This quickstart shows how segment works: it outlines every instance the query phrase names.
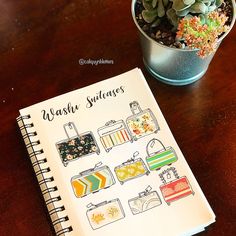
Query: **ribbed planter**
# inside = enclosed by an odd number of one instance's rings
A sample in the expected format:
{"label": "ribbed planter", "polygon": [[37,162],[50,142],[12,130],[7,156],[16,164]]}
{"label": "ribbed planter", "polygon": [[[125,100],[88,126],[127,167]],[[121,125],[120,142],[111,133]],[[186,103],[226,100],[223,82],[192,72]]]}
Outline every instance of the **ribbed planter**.
{"label": "ribbed planter", "polygon": [[[132,5],[131,7],[133,19],[138,29],[140,38],[143,56],[143,60],[146,67],[149,72],[157,79],[165,83],[173,85],[186,85],[194,82],[200,79],[206,72],[211,61],[214,56],[214,53],[207,57],[203,59],[196,55],[197,50],[172,48],[161,44],[157,42],[147,35],[141,28],[138,24],[136,20],[135,13],[135,8],[136,0],[132,0]],[[233,15],[231,24],[229,29],[218,41],[217,49],[219,47],[222,41],[231,30],[235,22],[236,9],[234,0],[232,0],[233,10]]]}

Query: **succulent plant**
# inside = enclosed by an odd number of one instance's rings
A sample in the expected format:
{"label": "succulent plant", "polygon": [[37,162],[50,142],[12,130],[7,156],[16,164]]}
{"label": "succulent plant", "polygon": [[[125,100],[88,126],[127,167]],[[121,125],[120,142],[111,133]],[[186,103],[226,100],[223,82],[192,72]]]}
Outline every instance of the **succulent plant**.
{"label": "succulent plant", "polygon": [[164,16],[168,16],[167,17],[174,28],[176,30],[179,22],[182,18],[188,15],[200,15],[201,19],[204,20],[207,14],[213,11],[217,8],[222,4],[223,0],[142,0],[142,4],[144,8],[142,12],[142,16],[144,20],[148,23],[150,23],[152,27],[156,27],[160,24],[161,20]]}
{"label": "succulent plant", "polygon": [[[197,55],[203,58],[209,55],[216,50],[218,37],[229,29],[226,24],[228,17],[223,13],[219,13],[217,10],[225,0],[138,0],[141,1],[143,6],[142,15],[143,20],[150,26],[154,28],[168,19],[168,20],[172,26],[172,33],[176,34],[175,42],[183,48],[198,49]],[[154,38],[158,39],[160,32],[159,28]]]}
{"label": "succulent plant", "polygon": [[186,17],[180,20],[180,22],[178,26],[177,39],[183,40],[189,48],[193,49],[197,48],[199,49],[197,53],[199,57],[203,58],[209,55],[216,50],[217,46],[217,37],[228,30],[230,28],[225,24],[228,18],[224,14],[220,14],[215,11],[209,13],[206,17],[203,22],[200,17],[195,16],[191,17]]}

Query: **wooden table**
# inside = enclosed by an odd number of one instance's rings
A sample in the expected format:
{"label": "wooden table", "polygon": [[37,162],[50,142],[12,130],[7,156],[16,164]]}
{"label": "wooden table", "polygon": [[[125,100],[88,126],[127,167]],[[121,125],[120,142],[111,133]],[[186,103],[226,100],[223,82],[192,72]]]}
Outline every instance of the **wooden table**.
{"label": "wooden table", "polygon": [[[11,236],[54,235],[47,212],[22,139],[15,120],[19,109],[63,93],[73,90],[138,67],[142,69],[170,127],[192,170],[212,207],[217,217],[217,222],[205,232],[200,235],[207,236],[230,236],[235,235],[236,229],[236,80],[235,72],[236,64],[236,29],[232,30],[223,42],[204,77],[199,81],[189,86],[179,87],[168,86],[159,82],[147,73],[142,62],[142,56],[137,31],[131,16],[130,1],[90,0],[84,1],[80,0],[68,1],[62,0],[40,1],[20,1],[6,0],[0,2],[0,77],[1,81],[0,96],[1,115],[0,170],[0,236]],[[100,59],[113,60],[113,64],[95,65],[79,65],[79,59]]]}

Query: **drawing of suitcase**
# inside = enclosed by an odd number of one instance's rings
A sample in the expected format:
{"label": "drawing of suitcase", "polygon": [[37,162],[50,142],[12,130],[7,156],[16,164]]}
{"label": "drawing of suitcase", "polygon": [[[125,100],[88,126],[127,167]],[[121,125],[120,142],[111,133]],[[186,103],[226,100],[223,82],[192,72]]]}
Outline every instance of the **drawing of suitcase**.
{"label": "drawing of suitcase", "polygon": [[[172,163],[176,162],[178,158],[177,157],[175,150],[171,147],[165,147],[161,141],[155,138],[152,138],[148,143],[146,148],[147,154],[146,160],[150,170],[152,171],[154,170],[158,170],[162,167],[167,165],[171,165]],[[157,145],[161,145],[161,149],[157,150]]]}
{"label": "drawing of suitcase", "polygon": [[[68,123],[63,125],[64,130],[66,134],[67,138],[61,141],[56,143],[56,147],[58,151],[61,158],[62,162],[65,167],[67,166],[69,162],[76,160],[84,156],[86,156],[94,153],[99,154],[100,152],[99,148],[92,132],[84,132],[86,133],[79,134],[75,125],[72,121]],[[73,134],[74,135],[69,135],[69,132]]]}
{"label": "drawing of suitcase", "polygon": [[91,203],[86,207],[90,208],[87,211],[87,217],[91,226],[94,230],[98,229],[104,226],[122,219],[125,218],[125,214],[122,207],[121,203],[119,199],[114,199],[114,200],[102,202],[96,205],[94,205]]}
{"label": "drawing of suitcase", "polygon": [[126,121],[128,127],[130,131],[131,135],[134,140],[136,140],[147,135],[158,132],[159,129],[160,131],[160,128],[156,119],[154,115],[150,109],[149,108],[144,110],[142,110],[138,102],[134,101],[129,104],[133,115],[127,118]]}
{"label": "drawing of suitcase", "polygon": [[161,200],[157,192],[155,191],[150,191],[152,190],[151,186],[148,186],[143,192],[139,193],[139,196],[128,200],[128,203],[132,213],[135,215],[146,211],[158,206],[162,204]]}
{"label": "drawing of suitcase", "polygon": [[116,175],[120,183],[122,184],[127,181],[133,179],[140,177],[144,175],[148,175],[150,172],[146,166],[144,162],[141,158],[135,159],[139,153],[137,152],[136,151],[133,155],[133,158],[130,159],[118,166],[114,169]]}
{"label": "drawing of suitcase", "polygon": [[[160,174],[159,175],[163,183],[163,185],[159,187],[161,191],[164,199],[167,204],[170,205],[170,203],[177,200],[190,195],[194,195],[194,193],[190,184],[187,178],[188,177],[182,176],[184,177],[179,177],[177,172],[175,168],[173,167],[171,167],[165,170]],[[170,175],[171,172],[174,176],[171,181],[167,182],[166,179],[171,179],[171,173]]]}
{"label": "drawing of suitcase", "polygon": [[105,189],[115,184],[115,180],[108,166],[100,166],[103,164],[100,162],[96,164],[94,168],[86,170],[75,176],[71,178],[71,183],[75,196],[79,198],[83,197],[91,193],[93,193],[97,192],[102,189]]}
{"label": "drawing of suitcase", "polygon": [[125,124],[123,120],[116,121],[112,120],[108,122],[104,126],[98,129],[98,133],[100,137],[101,142],[107,152],[108,152],[115,146],[120,145],[127,142],[132,142],[132,139]]}

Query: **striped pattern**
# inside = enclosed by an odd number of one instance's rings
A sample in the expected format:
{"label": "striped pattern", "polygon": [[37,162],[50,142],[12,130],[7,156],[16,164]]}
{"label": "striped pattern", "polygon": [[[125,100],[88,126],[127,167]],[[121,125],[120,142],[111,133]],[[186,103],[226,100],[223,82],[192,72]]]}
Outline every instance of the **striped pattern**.
{"label": "striped pattern", "polygon": [[115,183],[114,182],[111,172],[107,169],[102,169],[104,170],[97,171],[86,176],[77,178],[72,180],[71,183],[76,197],[82,197],[87,195],[91,193],[110,186]]}
{"label": "striped pattern", "polygon": [[131,138],[126,129],[122,129],[120,130],[115,132],[101,137],[101,141],[103,145],[106,149],[112,148],[114,146],[122,144],[126,142],[130,141]]}
{"label": "striped pattern", "polygon": [[155,154],[153,156],[149,157],[146,158],[148,165],[150,169],[151,170],[155,170],[160,168],[166,165],[171,164],[176,161],[177,161],[177,157],[175,152],[172,147],[169,147],[168,149]]}
{"label": "striped pattern", "polygon": [[167,184],[160,187],[160,189],[166,202],[169,203],[179,199],[187,196],[191,194],[193,194],[193,192],[190,186],[186,177],[183,177],[179,179]]}

